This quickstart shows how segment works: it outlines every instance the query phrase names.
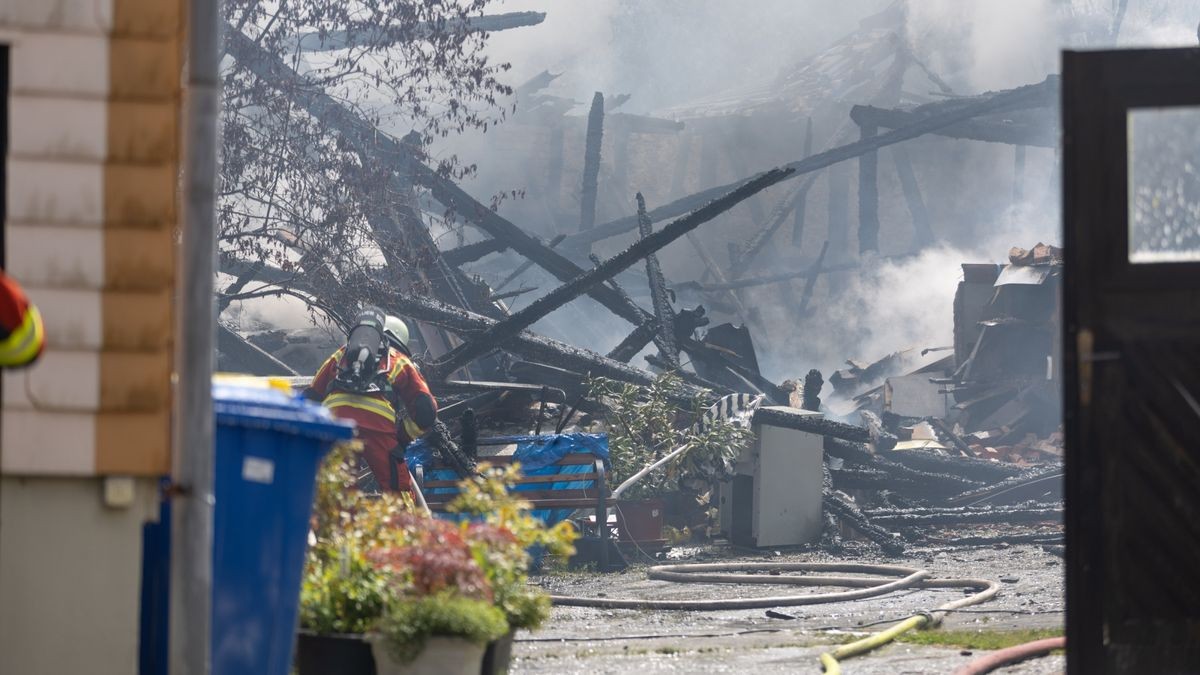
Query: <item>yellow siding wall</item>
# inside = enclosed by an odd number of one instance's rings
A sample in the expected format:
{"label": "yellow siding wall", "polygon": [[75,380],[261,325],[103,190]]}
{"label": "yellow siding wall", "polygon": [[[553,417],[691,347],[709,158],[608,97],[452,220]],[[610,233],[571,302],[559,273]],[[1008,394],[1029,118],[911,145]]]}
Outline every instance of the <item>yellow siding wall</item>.
{"label": "yellow siding wall", "polygon": [[10,45],[11,82],[6,231],[7,271],[22,283],[45,316],[48,350],[33,368],[3,375],[3,416],[0,422],[0,474],[25,475],[163,474],[169,470],[170,377],[172,370],[173,293],[176,253],[173,234],[178,221],[183,24],[183,0],[0,0],[0,42]]}

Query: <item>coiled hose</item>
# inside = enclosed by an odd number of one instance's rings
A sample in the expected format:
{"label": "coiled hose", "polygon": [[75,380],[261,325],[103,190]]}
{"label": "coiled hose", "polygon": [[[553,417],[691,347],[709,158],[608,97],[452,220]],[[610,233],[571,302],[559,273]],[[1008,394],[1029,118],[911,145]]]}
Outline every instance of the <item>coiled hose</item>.
{"label": "coiled hose", "polygon": [[[826,673],[841,673],[838,660],[861,654],[888,643],[901,633],[914,628],[939,625],[946,612],[987,601],[997,594],[1000,585],[993,581],[978,579],[930,579],[928,571],[904,566],[842,563],[717,563],[654,566],[648,570],[648,579],[688,583],[738,584],[756,584],[847,587],[855,590],[813,594],[710,600],[658,600],[594,597],[550,596],[554,605],[616,609],[709,610],[752,609],[820,604],[875,597],[906,588],[932,589],[941,588],[976,588],[981,589],[972,595],[942,605],[930,612],[921,612],[882,632],[822,654],[820,658]],[[770,572],[822,572],[872,575],[877,578],[859,576],[782,576]],[[893,578],[883,582],[878,577]]]}
{"label": "coiled hose", "polygon": [[863,654],[889,643],[901,634],[913,629],[932,627],[939,625],[947,612],[988,601],[998,593],[999,586],[996,582],[980,579],[926,579],[917,587],[924,588],[980,588],[981,590],[967,597],[943,604],[930,612],[920,612],[886,630],[868,637],[839,647],[820,656],[820,660],[826,675],[841,675],[839,660]]}

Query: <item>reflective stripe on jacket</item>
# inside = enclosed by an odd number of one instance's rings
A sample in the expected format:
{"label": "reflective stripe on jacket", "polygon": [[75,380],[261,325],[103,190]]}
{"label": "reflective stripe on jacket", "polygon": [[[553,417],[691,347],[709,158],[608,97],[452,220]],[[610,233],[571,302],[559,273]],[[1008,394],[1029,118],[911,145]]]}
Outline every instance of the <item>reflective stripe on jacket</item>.
{"label": "reflective stripe on jacket", "polygon": [[35,306],[29,305],[22,323],[5,339],[0,342],[0,366],[6,367],[27,365],[33,362],[41,353],[44,343],[44,327],[40,314]]}
{"label": "reflective stripe on jacket", "polygon": [[44,326],[39,312],[27,299],[23,289],[12,279],[0,271],[0,366],[7,367],[28,365],[37,359],[41,353],[45,342]]}
{"label": "reflective stripe on jacket", "polygon": [[[379,363],[379,374],[383,376],[391,390],[366,393],[358,393],[344,390],[336,378],[344,352],[342,347],[329,357],[318,371],[310,387],[314,396],[341,417],[355,420],[359,427],[375,431],[396,433],[398,406],[410,407],[415,397],[422,394],[429,395],[428,387],[416,367],[409,358],[397,350],[390,349],[387,358]],[[403,421],[403,431],[411,440],[419,437],[426,432],[411,420],[411,409],[408,416]]]}

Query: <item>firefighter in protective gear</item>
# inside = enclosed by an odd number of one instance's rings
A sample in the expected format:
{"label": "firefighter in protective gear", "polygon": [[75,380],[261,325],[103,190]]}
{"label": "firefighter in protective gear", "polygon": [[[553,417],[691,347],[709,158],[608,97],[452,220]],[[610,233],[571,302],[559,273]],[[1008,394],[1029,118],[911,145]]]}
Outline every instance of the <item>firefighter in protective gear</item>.
{"label": "firefighter in protective gear", "polygon": [[[437,406],[427,384],[408,354],[408,332],[402,319],[386,316],[377,308],[366,308],[359,316],[347,339],[347,344],[332,354],[319,369],[305,395],[310,399],[322,402],[337,417],[355,421],[364,449],[364,458],[382,489],[390,490],[393,484],[392,448],[404,447],[433,427],[437,420]],[[410,490],[411,480],[407,467],[401,462],[396,468],[396,482],[401,490]]]}
{"label": "firefighter in protective gear", "polygon": [[21,287],[12,279],[0,271],[0,367],[19,367],[32,364],[40,355],[44,347],[45,337],[42,319],[36,307],[30,303]]}

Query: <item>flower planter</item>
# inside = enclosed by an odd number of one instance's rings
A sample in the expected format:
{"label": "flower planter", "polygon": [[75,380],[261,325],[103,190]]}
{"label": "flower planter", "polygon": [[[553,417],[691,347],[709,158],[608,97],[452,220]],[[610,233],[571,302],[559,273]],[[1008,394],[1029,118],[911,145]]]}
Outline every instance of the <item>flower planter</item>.
{"label": "flower planter", "polygon": [[414,661],[404,664],[393,661],[381,636],[372,636],[370,642],[376,665],[378,675],[480,675],[485,646],[458,637],[435,636],[428,639],[423,649]]}
{"label": "flower planter", "polygon": [[638,500],[618,500],[616,504],[617,509],[617,525],[620,540],[640,543],[645,542],[656,542],[662,539],[663,517],[665,502],[662,498],[651,498]]}
{"label": "flower planter", "polygon": [[504,675],[508,674],[511,657],[511,653],[515,632],[510,630],[507,634],[498,639],[491,642],[487,645],[483,658],[483,663],[480,675]]}
{"label": "flower planter", "polygon": [[349,634],[319,635],[302,630],[298,635],[295,663],[297,675],[328,675],[332,673],[343,675],[376,675],[376,666],[371,645],[363,635]]}

